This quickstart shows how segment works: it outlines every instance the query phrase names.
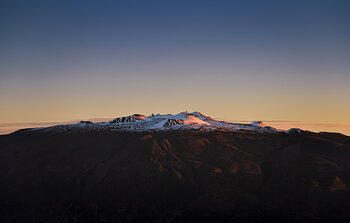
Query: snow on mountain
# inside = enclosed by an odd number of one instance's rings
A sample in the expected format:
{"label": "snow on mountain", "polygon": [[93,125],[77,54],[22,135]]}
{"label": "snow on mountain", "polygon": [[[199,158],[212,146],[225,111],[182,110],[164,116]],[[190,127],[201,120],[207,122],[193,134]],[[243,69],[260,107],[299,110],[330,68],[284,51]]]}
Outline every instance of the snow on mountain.
{"label": "snow on mountain", "polygon": [[174,115],[172,114],[167,114],[161,115],[161,114],[146,116],[139,114],[135,114],[130,116],[120,117],[107,122],[99,122],[93,123],[89,121],[83,121],[74,124],[62,125],[44,128],[37,128],[32,130],[43,129],[50,131],[92,131],[90,130],[99,131],[103,131],[107,130],[114,131],[153,131],[176,130],[194,129],[208,131],[216,130],[229,131],[237,131],[241,130],[250,131],[255,131],[265,133],[269,133],[278,132],[279,130],[265,125],[265,124],[259,121],[253,122],[249,124],[232,123],[218,120],[216,120],[199,112],[183,112]]}
{"label": "snow on mountain", "polygon": [[180,119],[169,119],[163,124],[162,128],[163,127],[177,126],[175,125],[179,126],[183,126],[184,124],[184,120]]}
{"label": "snow on mountain", "polygon": [[[196,112],[189,113],[188,114],[200,119],[200,120],[207,121],[215,121],[215,120],[208,116],[203,115],[201,112],[196,111]],[[183,113],[187,113],[188,112],[185,112]]]}
{"label": "snow on mountain", "polygon": [[138,114],[134,114],[134,115],[124,117],[120,117],[115,119],[112,121],[110,122],[113,123],[128,123],[132,122],[143,121],[146,117],[143,115]]}

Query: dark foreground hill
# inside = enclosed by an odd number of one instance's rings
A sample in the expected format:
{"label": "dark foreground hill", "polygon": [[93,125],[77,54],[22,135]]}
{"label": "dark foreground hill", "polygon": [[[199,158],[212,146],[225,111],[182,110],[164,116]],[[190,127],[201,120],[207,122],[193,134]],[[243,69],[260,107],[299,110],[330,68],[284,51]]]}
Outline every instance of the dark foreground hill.
{"label": "dark foreground hill", "polygon": [[138,132],[108,131],[63,132],[59,134],[37,131],[20,131],[0,138],[0,222],[350,222],[350,138],[339,134],[302,132],[294,133],[259,133],[252,131],[216,131],[180,130],[172,131]]}

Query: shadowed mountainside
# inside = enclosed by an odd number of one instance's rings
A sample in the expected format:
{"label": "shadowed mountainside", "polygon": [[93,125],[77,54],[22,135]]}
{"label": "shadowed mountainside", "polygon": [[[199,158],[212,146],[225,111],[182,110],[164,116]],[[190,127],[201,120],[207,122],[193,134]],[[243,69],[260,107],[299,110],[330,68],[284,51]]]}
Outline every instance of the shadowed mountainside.
{"label": "shadowed mountainside", "polygon": [[0,183],[1,221],[33,222],[38,220],[42,222],[152,222],[156,220],[163,222],[300,222],[347,222],[350,218],[350,138],[340,134],[303,132],[299,134],[275,133],[259,133],[251,131],[168,131],[138,132],[108,131],[66,132],[58,134],[47,132],[22,130],[12,134],[0,137]]}

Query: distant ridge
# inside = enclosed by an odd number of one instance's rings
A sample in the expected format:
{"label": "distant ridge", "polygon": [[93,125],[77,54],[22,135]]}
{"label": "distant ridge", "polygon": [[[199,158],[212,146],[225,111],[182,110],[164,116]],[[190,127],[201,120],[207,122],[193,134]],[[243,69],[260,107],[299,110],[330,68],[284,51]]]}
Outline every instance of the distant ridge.
{"label": "distant ridge", "polygon": [[128,116],[118,117],[110,121],[101,122],[81,121],[77,123],[67,124],[41,128],[34,128],[30,131],[52,131],[56,132],[69,131],[143,131],[161,131],[194,129],[192,130],[211,131],[217,130],[224,131],[253,131],[265,133],[269,133],[288,132],[288,131],[281,130],[268,126],[260,121],[256,121],[249,124],[227,122],[214,119],[198,111],[190,112],[185,111],[177,114],[154,114],[147,116],[140,114],[135,114]]}

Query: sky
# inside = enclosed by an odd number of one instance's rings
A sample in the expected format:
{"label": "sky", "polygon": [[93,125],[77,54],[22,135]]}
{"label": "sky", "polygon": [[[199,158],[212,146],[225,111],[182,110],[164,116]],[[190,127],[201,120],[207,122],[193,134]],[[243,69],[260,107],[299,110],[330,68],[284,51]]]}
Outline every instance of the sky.
{"label": "sky", "polygon": [[62,0],[28,1],[0,0],[0,123],[23,123],[56,122],[127,115],[135,113],[147,114],[156,113],[175,113],[183,111],[200,111],[205,114],[227,120],[261,120],[290,121],[347,125],[350,121],[350,2],[339,0],[281,0],[277,1],[245,0],[197,0],[120,1]]}

